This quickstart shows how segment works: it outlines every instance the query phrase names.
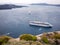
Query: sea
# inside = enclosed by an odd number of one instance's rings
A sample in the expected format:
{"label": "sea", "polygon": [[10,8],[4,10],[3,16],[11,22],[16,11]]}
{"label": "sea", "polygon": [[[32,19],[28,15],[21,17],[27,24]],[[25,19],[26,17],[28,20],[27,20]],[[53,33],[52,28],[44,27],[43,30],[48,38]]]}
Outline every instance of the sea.
{"label": "sea", "polygon": [[[4,10],[0,10],[0,35],[6,35],[16,38],[23,34],[29,34],[36,35],[46,32],[59,31],[60,31],[60,7],[54,6],[49,6],[35,5],[29,5],[31,6],[20,8],[8,9]],[[31,26],[29,25],[29,21],[37,21],[48,22],[53,25],[52,28],[39,27],[35,26]]]}

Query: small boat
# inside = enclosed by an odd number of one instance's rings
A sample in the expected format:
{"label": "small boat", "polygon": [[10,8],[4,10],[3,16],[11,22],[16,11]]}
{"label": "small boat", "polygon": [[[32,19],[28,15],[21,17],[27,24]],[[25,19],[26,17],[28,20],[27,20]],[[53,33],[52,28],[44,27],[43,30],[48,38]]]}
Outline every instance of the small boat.
{"label": "small boat", "polygon": [[29,25],[35,26],[46,27],[52,27],[53,25],[47,22],[43,22],[37,21],[29,21]]}

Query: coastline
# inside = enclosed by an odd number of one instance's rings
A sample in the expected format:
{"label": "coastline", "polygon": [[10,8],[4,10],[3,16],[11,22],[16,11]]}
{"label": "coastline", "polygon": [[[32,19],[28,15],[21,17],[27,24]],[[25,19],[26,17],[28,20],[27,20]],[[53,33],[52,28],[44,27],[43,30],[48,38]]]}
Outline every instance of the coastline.
{"label": "coastline", "polygon": [[[38,41],[39,40],[41,39],[40,35],[41,36],[45,33],[43,33],[36,35]],[[55,31],[53,32],[47,32],[47,34],[54,34],[54,32],[60,33],[60,31]],[[19,38],[15,38],[16,41],[20,41],[20,39]]]}
{"label": "coastline", "polygon": [[[41,33],[41,34],[36,35],[38,41],[39,40],[40,40],[42,35],[45,33]],[[54,34],[54,32],[57,32],[59,35],[60,31],[54,31],[52,32],[45,32],[48,34]]]}
{"label": "coastline", "polygon": [[[27,36],[31,34],[26,34],[26,35],[24,34],[25,36],[22,37],[22,38],[21,37],[18,37],[18,38],[13,38],[11,37],[10,38],[7,36],[4,37],[4,36],[0,37],[0,41],[1,39],[1,38],[3,43],[2,44],[4,44],[4,41],[3,40],[7,40],[7,43],[5,43],[5,45],[13,45],[14,44],[14,45],[29,45],[30,43],[31,45],[36,45],[36,44],[39,44],[39,45],[55,45],[57,44],[60,45],[60,31],[48,32],[47,33],[43,33],[35,36],[34,35],[31,35],[33,37],[31,41],[31,37]],[[33,40],[33,39],[36,39],[36,40]],[[56,40],[58,43],[56,43]],[[27,41],[26,39],[28,39]],[[24,39],[24,38],[26,38]],[[34,37],[33,36],[34,36]],[[23,39],[22,38],[23,38]],[[7,39],[8,39],[8,40]]]}
{"label": "coastline", "polygon": [[[55,32],[60,33],[60,31],[54,31],[52,32],[45,32],[47,33],[51,33]],[[35,36],[40,36],[44,34],[42,33],[37,35]]]}

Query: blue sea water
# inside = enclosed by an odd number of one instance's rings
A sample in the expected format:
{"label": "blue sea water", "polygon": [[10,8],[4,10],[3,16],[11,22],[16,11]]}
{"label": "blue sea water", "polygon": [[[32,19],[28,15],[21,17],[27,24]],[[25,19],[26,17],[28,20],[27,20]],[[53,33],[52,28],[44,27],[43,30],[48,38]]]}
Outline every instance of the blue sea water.
{"label": "blue sea water", "polygon": [[[10,9],[10,10],[0,10],[0,35],[5,35],[5,34],[9,34],[9,36],[15,37],[15,38],[18,37],[19,35],[21,35],[21,34],[33,34],[33,35],[37,35],[43,33],[43,32],[60,31],[60,7],[55,7],[55,6],[37,6],[37,5],[29,6],[29,7],[23,7],[23,8],[15,8],[15,9]],[[35,26],[29,26],[29,21],[34,21],[34,20],[37,20],[37,21],[48,22],[51,23],[53,26],[52,28],[35,27]],[[10,34],[9,34],[10,33]]]}

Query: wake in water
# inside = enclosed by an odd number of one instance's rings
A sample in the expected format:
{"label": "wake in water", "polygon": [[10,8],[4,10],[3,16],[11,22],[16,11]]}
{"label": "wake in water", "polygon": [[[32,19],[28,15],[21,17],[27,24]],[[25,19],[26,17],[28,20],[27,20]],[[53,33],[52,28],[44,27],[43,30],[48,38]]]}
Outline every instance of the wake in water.
{"label": "wake in water", "polygon": [[1,34],[4,36],[5,35],[10,35],[12,33],[10,33]]}
{"label": "wake in water", "polygon": [[7,34],[3,34],[5,35],[9,35],[11,33],[5,33]]}
{"label": "wake in water", "polygon": [[43,29],[41,28],[38,30],[41,31]]}

